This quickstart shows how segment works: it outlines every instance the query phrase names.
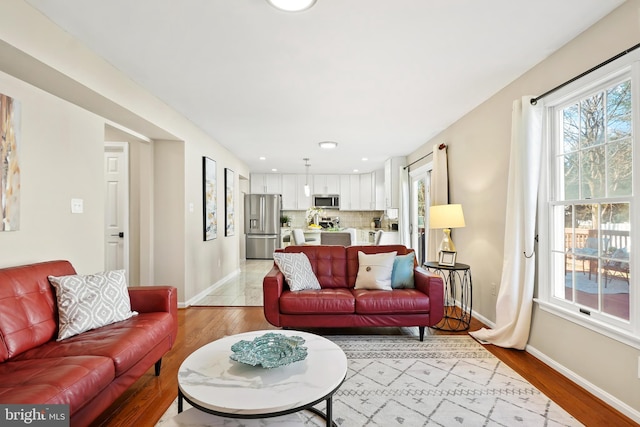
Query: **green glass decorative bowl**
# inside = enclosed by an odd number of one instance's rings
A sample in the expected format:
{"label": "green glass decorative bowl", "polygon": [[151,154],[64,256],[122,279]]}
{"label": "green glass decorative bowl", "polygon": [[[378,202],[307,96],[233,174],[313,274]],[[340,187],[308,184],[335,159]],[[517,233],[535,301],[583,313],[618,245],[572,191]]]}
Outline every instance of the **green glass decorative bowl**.
{"label": "green glass decorative bowl", "polygon": [[274,333],[267,333],[249,341],[243,340],[236,343],[231,346],[232,353],[229,357],[235,361],[253,366],[261,366],[265,368],[274,368],[290,364],[305,359],[307,355],[307,348],[302,345],[305,341],[302,337],[296,336],[286,336],[282,334]]}

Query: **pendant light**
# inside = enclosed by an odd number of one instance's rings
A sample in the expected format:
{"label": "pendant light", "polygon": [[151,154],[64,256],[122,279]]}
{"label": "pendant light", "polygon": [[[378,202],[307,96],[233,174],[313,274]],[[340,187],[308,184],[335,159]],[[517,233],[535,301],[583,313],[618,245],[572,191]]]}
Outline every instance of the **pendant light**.
{"label": "pendant light", "polygon": [[306,197],[310,197],[309,175],[309,169],[310,165],[309,162],[309,158],[304,158],[306,171],[305,183],[304,188],[304,192]]}

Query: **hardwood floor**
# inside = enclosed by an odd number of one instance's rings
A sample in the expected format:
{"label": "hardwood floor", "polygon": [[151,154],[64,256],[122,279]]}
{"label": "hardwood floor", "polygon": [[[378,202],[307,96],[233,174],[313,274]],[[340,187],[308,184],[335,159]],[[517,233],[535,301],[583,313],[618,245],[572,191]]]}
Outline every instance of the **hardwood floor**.
{"label": "hardwood floor", "polygon": [[[172,402],[177,396],[177,372],[181,363],[192,351],[209,342],[227,335],[256,330],[277,329],[266,322],[261,307],[191,307],[179,311],[179,330],[176,346],[163,358],[161,376],[155,377],[152,368],[120,397],[106,412],[94,422],[93,426],[135,426],[139,427],[154,426]],[[523,351],[505,349],[489,345],[485,348],[516,371],[586,426],[636,426],[637,424],[617,411],[591,395],[531,355]],[[367,328],[369,329],[315,330],[319,333],[338,334],[402,334],[408,331],[400,328]],[[479,321],[472,319],[471,330],[476,330],[484,326]],[[430,335],[454,333],[429,330]],[[457,332],[454,334],[467,334],[467,332]]]}

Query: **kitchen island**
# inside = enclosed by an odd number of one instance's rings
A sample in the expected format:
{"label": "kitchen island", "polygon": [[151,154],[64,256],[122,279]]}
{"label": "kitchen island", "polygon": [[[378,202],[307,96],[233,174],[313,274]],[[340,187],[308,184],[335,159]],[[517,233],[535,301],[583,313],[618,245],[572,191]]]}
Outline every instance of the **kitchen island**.
{"label": "kitchen island", "polygon": [[[320,233],[329,233],[337,231],[345,231],[347,228],[342,227],[340,228],[323,229],[309,228],[304,228],[303,230],[307,244],[316,245],[320,245]],[[351,243],[354,245],[372,245],[374,242],[374,236],[376,231],[381,230],[378,228],[356,228],[356,241]],[[398,231],[385,230],[381,244],[400,244],[400,239]],[[291,227],[283,227],[281,230],[281,247],[285,247],[292,244],[291,237]]]}

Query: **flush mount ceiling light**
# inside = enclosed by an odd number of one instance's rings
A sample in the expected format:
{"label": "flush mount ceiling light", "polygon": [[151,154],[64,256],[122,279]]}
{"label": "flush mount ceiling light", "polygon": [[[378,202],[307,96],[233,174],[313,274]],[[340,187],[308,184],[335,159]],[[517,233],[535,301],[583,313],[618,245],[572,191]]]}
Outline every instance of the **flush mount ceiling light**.
{"label": "flush mount ceiling light", "polygon": [[316,0],[267,0],[269,4],[278,9],[283,11],[292,12],[297,12],[305,10],[311,8],[314,4]]}
{"label": "flush mount ceiling light", "polygon": [[326,149],[332,149],[336,148],[338,144],[336,142],[330,141],[323,141],[318,144],[321,148]]}

